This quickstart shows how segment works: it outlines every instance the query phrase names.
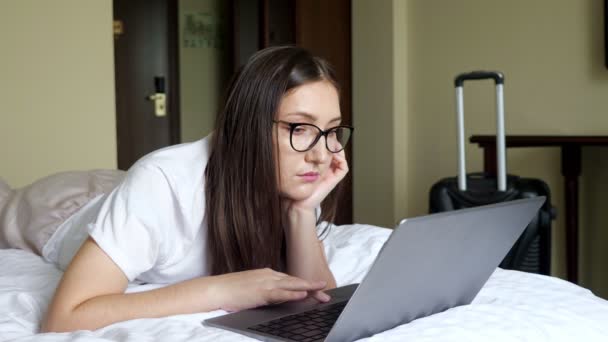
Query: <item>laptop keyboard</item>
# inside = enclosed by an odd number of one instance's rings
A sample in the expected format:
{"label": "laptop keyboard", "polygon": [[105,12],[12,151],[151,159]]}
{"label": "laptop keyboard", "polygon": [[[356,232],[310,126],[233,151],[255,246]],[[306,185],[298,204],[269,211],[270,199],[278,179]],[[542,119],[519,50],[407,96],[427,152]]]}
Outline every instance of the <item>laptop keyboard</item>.
{"label": "laptop keyboard", "polygon": [[248,329],[297,341],[301,341],[305,342],[323,340],[328,334],[335,322],[346,305],[347,301],[342,302],[309,311],[287,316],[260,324],[248,328]]}

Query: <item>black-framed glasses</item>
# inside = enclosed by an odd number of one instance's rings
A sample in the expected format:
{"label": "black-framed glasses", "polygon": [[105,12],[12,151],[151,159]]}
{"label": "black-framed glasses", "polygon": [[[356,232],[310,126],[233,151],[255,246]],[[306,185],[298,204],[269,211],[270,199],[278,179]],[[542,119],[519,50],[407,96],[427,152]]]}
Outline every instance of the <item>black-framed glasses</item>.
{"label": "black-framed glasses", "polygon": [[330,128],[325,131],[313,124],[305,123],[293,123],[279,120],[273,122],[286,124],[290,129],[290,143],[292,148],[296,151],[301,152],[305,152],[313,148],[322,136],[324,136],[327,150],[333,153],[337,153],[343,150],[350,138],[354,129],[354,127],[342,125]]}

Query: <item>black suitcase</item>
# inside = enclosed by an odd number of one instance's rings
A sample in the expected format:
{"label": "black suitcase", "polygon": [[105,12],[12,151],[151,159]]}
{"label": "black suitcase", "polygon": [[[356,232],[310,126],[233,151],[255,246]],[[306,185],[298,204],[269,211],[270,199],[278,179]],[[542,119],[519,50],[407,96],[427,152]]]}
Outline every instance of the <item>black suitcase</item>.
{"label": "black suitcase", "polygon": [[[435,213],[538,196],[546,196],[546,200],[536,216],[525,230],[501,263],[500,267],[504,268],[549,275],[550,271],[550,260],[551,222],[555,217],[555,211],[551,204],[550,190],[546,183],[539,179],[524,178],[506,174],[506,150],[505,145],[503,91],[504,77],[500,72],[477,71],[458,75],[455,79],[458,132],[459,169],[457,177],[445,178],[434,184],[430,191],[430,212]],[[496,86],[497,106],[497,175],[478,173],[466,174],[464,144],[463,86],[465,80],[480,80],[483,79],[494,79]]]}

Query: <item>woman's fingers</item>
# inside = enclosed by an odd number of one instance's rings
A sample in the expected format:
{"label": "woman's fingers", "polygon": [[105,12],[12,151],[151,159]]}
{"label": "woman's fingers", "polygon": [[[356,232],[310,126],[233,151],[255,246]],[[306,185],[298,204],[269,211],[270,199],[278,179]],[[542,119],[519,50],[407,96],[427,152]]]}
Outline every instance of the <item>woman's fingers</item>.
{"label": "woman's fingers", "polygon": [[345,151],[341,151],[341,152],[334,154],[334,157],[332,161],[332,168],[337,172],[346,173],[349,171],[348,164],[345,157],[344,152]]}
{"label": "woman's fingers", "polygon": [[281,278],[290,277],[289,275],[281,272],[276,271],[272,270],[273,274]]}
{"label": "woman's fingers", "polygon": [[281,289],[275,289],[270,291],[267,298],[267,302],[270,304],[276,304],[285,302],[290,301],[294,301],[301,300],[307,297],[307,291],[293,291]]}
{"label": "woman's fingers", "polygon": [[325,303],[331,300],[331,298],[329,295],[322,291],[315,291],[308,294],[318,300],[320,302]]}
{"label": "woman's fingers", "polygon": [[321,302],[329,301],[329,297],[321,291],[327,286],[327,281],[310,281],[280,272],[277,272],[269,268],[224,274],[215,278],[220,282],[221,286],[215,286],[215,290],[218,292],[220,307],[225,310],[230,311],[237,311],[256,307],[269,304],[275,304],[285,302],[301,300],[309,296],[312,296]]}
{"label": "woman's fingers", "polygon": [[269,303],[276,304],[289,301],[294,301],[301,300],[309,296],[311,296],[321,303],[325,303],[331,300],[331,297],[322,291],[299,291],[280,289],[275,289],[270,291],[266,301]]}
{"label": "woman's fingers", "polygon": [[278,281],[278,288],[294,291],[314,291],[323,289],[326,285],[326,281],[309,281],[295,277],[289,276],[284,278],[283,278]]}
{"label": "woman's fingers", "polygon": [[321,302],[325,302],[329,300],[329,296],[321,291],[320,290],[326,287],[326,281],[308,281],[300,278],[288,276],[276,281],[275,288],[267,292],[266,301],[269,303],[280,303],[288,301],[293,301],[305,299],[309,294]]}

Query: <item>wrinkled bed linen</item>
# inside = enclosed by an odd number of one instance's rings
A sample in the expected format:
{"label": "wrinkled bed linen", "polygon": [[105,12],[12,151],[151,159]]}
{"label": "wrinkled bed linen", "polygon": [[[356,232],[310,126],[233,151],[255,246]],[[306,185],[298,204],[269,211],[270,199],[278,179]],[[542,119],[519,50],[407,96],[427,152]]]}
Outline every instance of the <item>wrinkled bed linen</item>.
{"label": "wrinkled bed linen", "polygon": [[[557,278],[512,271],[497,269],[470,306],[461,306],[393,328],[362,341],[567,341],[575,340],[592,341],[608,341],[608,302],[594,295],[588,290]],[[81,331],[66,333],[35,334],[61,275],[59,270],[36,255],[25,251],[10,249],[0,251],[0,341],[224,341],[255,341],[247,337],[219,329],[201,326],[201,320],[226,313],[222,311],[206,313],[173,316],[160,319],[138,319],[114,324],[95,331]],[[340,286],[361,281],[391,230],[371,226],[355,224],[333,228],[324,242],[330,266]],[[141,291],[158,287],[153,285],[132,285],[127,291]]]}

